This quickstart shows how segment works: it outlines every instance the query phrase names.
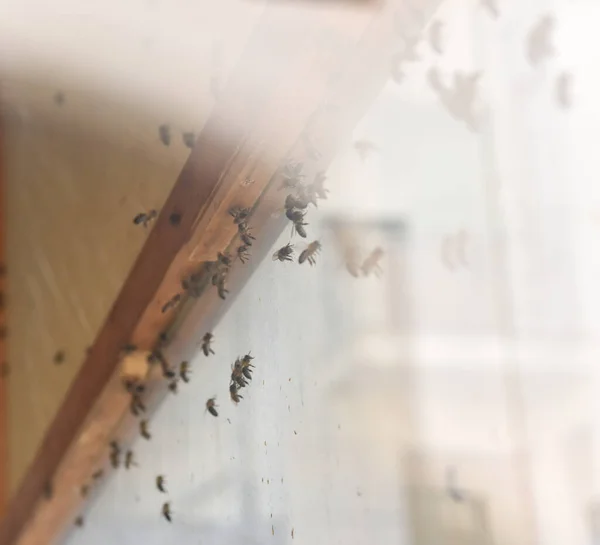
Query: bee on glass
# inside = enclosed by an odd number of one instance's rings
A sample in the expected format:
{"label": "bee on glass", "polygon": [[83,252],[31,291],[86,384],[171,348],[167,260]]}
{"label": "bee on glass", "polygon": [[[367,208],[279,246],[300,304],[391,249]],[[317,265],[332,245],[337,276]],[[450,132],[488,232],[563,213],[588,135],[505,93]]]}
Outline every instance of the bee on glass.
{"label": "bee on glass", "polygon": [[301,264],[306,261],[312,266],[312,265],[316,264],[316,255],[321,251],[321,245],[319,241],[312,241],[308,246],[300,255],[298,260],[299,264]]}
{"label": "bee on glass", "polygon": [[82,527],[84,524],[84,520],[83,516],[79,515],[75,520],[75,526],[80,527]]}
{"label": "bee on glass", "polygon": [[163,376],[168,379],[173,379],[177,373],[173,370],[170,366],[163,354],[161,350],[154,350],[148,357],[149,363],[153,363],[157,361],[160,363]]}
{"label": "bee on glass", "polygon": [[234,218],[234,224],[238,225],[242,223],[246,222],[249,217],[251,212],[251,208],[234,207],[229,210],[229,214]]}
{"label": "bee on glass", "polygon": [[246,221],[244,221],[238,224],[238,233],[243,244],[247,246],[252,246],[254,240],[256,240],[254,236],[252,235],[249,227]]}
{"label": "bee on glass", "polygon": [[156,478],[156,485],[158,489],[161,493],[167,493],[166,486],[166,480],[164,476],[159,474]]}
{"label": "bee on glass", "polygon": [[242,361],[238,358],[232,366],[231,380],[234,385],[238,388],[242,388],[246,386],[247,382],[244,376],[243,371]]}
{"label": "bee on glass", "polygon": [[80,489],[80,493],[83,498],[87,497],[87,496],[89,492],[90,486],[86,484],[83,484]]}
{"label": "bee on glass", "polygon": [[148,430],[148,421],[146,420],[141,420],[139,425],[140,429],[140,433],[143,438],[147,440],[151,440],[151,435]]}
{"label": "bee on glass", "polygon": [[125,457],[125,469],[129,469],[133,466],[137,466],[134,459],[134,454],[132,450],[128,450]]}
{"label": "bee on glass", "polygon": [[239,395],[238,392],[238,387],[236,383],[237,382],[231,382],[229,388],[231,400],[236,404],[238,404],[243,397],[244,396]]}
{"label": "bee on glass", "polygon": [[156,210],[153,209],[146,213],[144,212],[138,214],[134,217],[133,222],[136,226],[142,224],[146,229],[150,223],[157,218],[158,214]]}
{"label": "bee on glass", "polygon": [[169,502],[165,502],[162,507],[162,515],[170,522],[172,522],[172,514]]}
{"label": "bee on glass", "polygon": [[145,412],[146,410],[145,404],[142,401],[140,395],[135,394],[131,396],[130,409],[134,416],[139,416],[139,412]]}
{"label": "bee on glass", "polygon": [[303,238],[306,238],[307,235],[304,227],[309,224],[304,222],[304,218],[305,214],[301,210],[293,209],[287,209],[286,212],[286,216],[293,224],[292,232],[296,231],[295,232]]}
{"label": "bee on glass", "polygon": [[182,380],[186,383],[188,383],[190,379],[189,375],[190,371],[189,361],[183,361],[180,363],[180,367],[179,372],[181,380]]}
{"label": "bee on glass", "polygon": [[216,397],[211,397],[213,398],[209,398],[206,402],[206,409],[209,413],[215,417],[218,417],[218,413],[216,409],[218,406],[216,403]]}
{"label": "bee on glass", "polygon": [[238,259],[244,264],[245,264],[250,257],[250,254],[248,249],[248,245],[244,244],[241,244],[237,249],[236,254]]}
{"label": "bee on glass", "polygon": [[170,382],[168,387],[171,392],[175,394],[179,393],[178,392],[178,383],[176,379]]}
{"label": "bee on glass", "polygon": [[361,270],[364,276],[369,276],[372,271],[378,276],[382,271],[381,267],[379,263],[384,254],[383,248],[376,247],[369,255],[364,261],[361,266]]}
{"label": "bee on glass", "polygon": [[120,463],[120,459],[121,449],[116,441],[112,441],[110,444],[111,451],[109,457],[111,465],[115,469],[119,467]]}
{"label": "bee on glass", "polygon": [[289,261],[293,261],[293,257],[294,247],[290,242],[273,253],[272,257],[273,261],[278,260],[282,262]]}
{"label": "bee on glass", "polygon": [[287,195],[284,204],[285,211],[289,210],[298,209],[303,210],[307,208],[310,203],[308,197],[304,191],[303,191],[300,196],[296,196],[292,194]]}
{"label": "bee on glass", "polygon": [[162,314],[174,308],[180,303],[182,295],[183,294],[179,293],[175,295],[172,298],[164,304],[161,310]]}
{"label": "bee on glass", "polygon": [[288,188],[286,189],[295,188],[301,184],[304,178],[304,174],[302,172],[303,168],[303,164],[300,162],[289,162],[284,168],[282,172],[282,181],[280,189]]}
{"label": "bee on glass", "polygon": [[211,346],[214,336],[212,333],[208,332],[203,336],[202,350],[205,356],[209,356],[209,354],[215,354],[215,353]]}

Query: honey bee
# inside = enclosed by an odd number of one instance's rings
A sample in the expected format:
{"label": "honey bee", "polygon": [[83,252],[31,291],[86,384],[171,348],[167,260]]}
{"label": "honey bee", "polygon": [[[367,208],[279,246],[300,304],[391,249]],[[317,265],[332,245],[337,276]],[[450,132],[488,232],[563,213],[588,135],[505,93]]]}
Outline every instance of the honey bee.
{"label": "honey bee", "polygon": [[153,209],[146,213],[143,212],[138,214],[134,217],[133,222],[136,225],[142,224],[146,229],[149,224],[157,218],[158,214],[157,210]]}
{"label": "honey bee", "polygon": [[135,379],[128,378],[123,381],[123,384],[127,392],[132,394],[132,395],[144,393],[145,389],[145,385],[137,380]]}
{"label": "honey bee", "polygon": [[112,450],[109,456],[110,462],[112,467],[116,469],[120,466],[120,451],[116,450]]}
{"label": "honey bee", "polygon": [[185,132],[182,134],[182,138],[184,145],[190,149],[193,149],[196,138],[196,136],[194,132]]}
{"label": "honey bee", "polygon": [[241,244],[237,249],[236,254],[238,259],[244,264],[245,264],[250,257],[250,254],[248,250],[248,245],[244,244]]}
{"label": "honey bee", "polygon": [[242,366],[242,373],[247,380],[251,381],[252,379],[252,374],[254,365],[251,364],[251,360],[254,359],[250,354],[246,354],[248,355],[245,355],[241,362]]}
{"label": "honey bee", "polygon": [[272,258],[273,261],[278,260],[282,262],[289,261],[293,261],[293,257],[294,247],[290,242],[273,253]]}
{"label": "honey bee", "polygon": [[164,476],[159,474],[156,478],[156,485],[158,489],[161,493],[167,493],[166,486],[166,480]]}
{"label": "honey bee", "polygon": [[236,207],[231,208],[228,213],[232,216],[234,220],[234,224],[238,225],[242,223],[246,222],[249,217],[251,212],[251,208]]}
{"label": "honey bee", "polygon": [[187,361],[183,361],[180,363],[180,367],[179,372],[181,380],[182,380],[186,383],[188,383],[190,379],[189,376],[190,369],[189,362]]}
{"label": "honey bee", "polygon": [[83,516],[79,515],[75,520],[74,524],[78,527],[82,527],[84,524],[84,520]]}
{"label": "honey bee", "polygon": [[321,251],[321,245],[319,241],[312,241],[308,246],[300,255],[298,261],[301,265],[304,261],[308,261],[311,266],[316,264],[316,255]]}
{"label": "honey bee", "polygon": [[217,288],[219,297],[224,300],[226,299],[226,294],[230,292],[225,288],[224,280],[223,280],[218,283]]}
{"label": "honey bee", "polygon": [[310,203],[308,198],[303,191],[300,196],[296,196],[292,194],[288,194],[285,200],[284,205],[285,210],[301,209],[302,210],[306,209]]}
{"label": "honey bee", "polygon": [[243,397],[244,396],[239,395],[238,392],[238,387],[236,383],[237,382],[231,382],[229,388],[231,400],[236,404],[238,404]]}
{"label": "honey bee", "polygon": [[112,451],[120,453],[121,451],[120,447],[117,442],[113,440],[114,441],[111,441],[110,445],[109,445]]}
{"label": "honey bee", "polygon": [[307,235],[304,227],[309,224],[304,222],[304,218],[305,214],[301,210],[293,209],[287,209],[286,212],[286,216],[293,224],[292,232],[298,233],[302,238],[306,238]]}
{"label": "honey bee", "polygon": [[231,380],[233,384],[235,384],[236,388],[242,388],[246,386],[247,382],[244,377],[242,363],[242,361],[238,358],[232,366]]}
{"label": "honey bee", "polygon": [[238,224],[238,233],[242,242],[247,246],[252,246],[254,240],[256,240],[252,234],[248,225],[245,221]]}
{"label": "honey bee", "polygon": [[130,404],[130,410],[134,416],[139,416],[139,412],[145,412],[146,410],[145,404],[142,402],[141,397],[137,394],[132,396]]}
{"label": "honey bee", "polygon": [[169,146],[171,141],[171,133],[170,128],[168,124],[161,124],[158,129],[159,133],[159,137],[164,146]]}
{"label": "honey bee", "polygon": [[205,356],[209,356],[209,354],[215,354],[215,353],[211,346],[212,341],[214,337],[213,333],[207,332],[203,337],[202,350]]}
{"label": "honey bee", "polygon": [[148,421],[146,420],[141,420],[139,425],[140,431],[141,436],[147,440],[151,440],[151,435],[148,430]]}
{"label": "honey bee", "polygon": [[304,178],[304,174],[302,172],[303,168],[303,164],[300,162],[289,162],[284,168],[282,172],[282,177],[283,179],[281,184],[280,189],[288,188],[296,188],[300,184]]}
{"label": "honey bee", "polygon": [[182,297],[182,293],[177,293],[179,294],[174,295],[171,299],[164,304],[161,310],[162,314],[176,307],[180,302]]}
{"label": "honey bee", "polygon": [[128,450],[126,453],[125,460],[125,468],[128,469],[133,466],[137,466],[134,459],[134,454],[132,450]]}
{"label": "honey bee", "polygon": [[55,354],[53,358],[53,362],[55,365],[59,365],[63,363],[65,361],[66,355],[64,350],[58,350]]}
{"label": "honey bee", "polygon": [[179,393],[178,392],[178,384],[176,379],[170,382],[168,387],[171,392],[175,394]]}
{"label": "honey bee", "polygon": [[152,352],[148,357],[149,363],[153,363],[157,361],[160,363],[163,376],[168,379],[174,378],[176,374],[174,370],[170,368],[169,364],[161,351],[157,349]]}
{"label": "honey bee", "polygon": [[364,276],[369,276],[371,272],[375,272],[377,277],[382,271],[381,267],[379,264],[379,262],[385,253],[381,247],[376,247],[369,255],[364,261],[361,266],[361,270]]}
{"label": "honey bee", "polygon": [[214,416],[214,417],[218,417],[218,413],[216,409],[218,406],[216,403],[216,395],[215,397],[209,398],[206,402],[206,408],[210,414]]}
{"label": "honey bee", "polygon": [[163,504],[162,511],[162,515],[170,522],[172,522],[172,514],[169,501]]}

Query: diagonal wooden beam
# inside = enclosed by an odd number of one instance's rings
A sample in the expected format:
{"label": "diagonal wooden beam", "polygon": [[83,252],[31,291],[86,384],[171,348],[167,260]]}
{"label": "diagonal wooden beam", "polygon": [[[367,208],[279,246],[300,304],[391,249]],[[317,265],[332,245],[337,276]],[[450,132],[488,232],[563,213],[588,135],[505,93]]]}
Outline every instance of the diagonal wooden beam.
{"label": "diagonal wooden beam", "polygon": [[[305,164],[308,175],[327,168],[341,142],[351,137],[351,131],[385,84],[397,41],[396,5],[388,4],[374,11],[321,9],[306,13],[267,7],[181,173],[86,360],[69,391],[0,527],[0,545],[32,545],[52,543],[72,520],[83,500],[75,491],[106,461],[109,442],[115,437],[128,437],[138,426],[129,412],[130,397],[121,384],[124,375],[135,375],[147,379],[146,404],[157,404],[167,390],[158,368],[147,365],[146,354],[155,347],[162,332],[177,328],[190,306],[182,304],[176,312],[162,313],[162,308],[181,288],[181,280],[232,244],[238,231],[228,213],[234,205],[254,208],[249,225],[257,237],[252,259],[262,259],[287,221],[273,216],[282,211],[285,194],[279,190],[278,167],[291,158]],[[194,321],[210,328],[228,308],[212,288],[207,290],[193,308]],[[228,285],[232,293],[242,287],[251,270],[242,266],[233,269]],[[138,350],[123,360],[122,347],[127,344],[136,344]],[[438,0],[429,0],[428,11]],[[277,56],[266,54],[276,48]],[[52,498],[44,497],[52,489]]]}
{"label": "diagonal wooden beam", "polygon": [[[9,372],[9,367],[6,361],[6,342],[5,335],[0,335],[0,521],[5,513],[8,491],[8,422],[7,413],[8,403],[7,398],[8,390],[7,383]],[[0,328],[6,328],[5,295],[6,290],[5,257],[5,224],[4,185],[3,140],[3,132],[2,119],[0,116]]]}

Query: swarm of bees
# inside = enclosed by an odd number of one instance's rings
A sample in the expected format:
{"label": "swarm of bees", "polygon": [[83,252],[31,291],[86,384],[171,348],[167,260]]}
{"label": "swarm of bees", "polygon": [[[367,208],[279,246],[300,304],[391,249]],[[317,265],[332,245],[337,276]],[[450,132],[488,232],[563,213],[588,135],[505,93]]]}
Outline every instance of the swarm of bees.
{"label": "swarm of bees", "polygon": [[232,373],[231,373],[229,389],[232,401],[236,404],[244,397],[239,394],[239,390],[247,386],[252,379],[252,374],[254,366],[251,362],[254,358],[248,353],[242,358],[237,358],[235,362],[232,366]]}

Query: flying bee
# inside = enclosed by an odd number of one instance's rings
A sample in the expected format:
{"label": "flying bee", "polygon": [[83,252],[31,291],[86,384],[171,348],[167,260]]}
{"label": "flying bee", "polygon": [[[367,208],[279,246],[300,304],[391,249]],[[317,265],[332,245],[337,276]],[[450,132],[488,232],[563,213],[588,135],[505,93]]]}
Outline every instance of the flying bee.
{"label": "flying bee", "polygon": [[146,420],[141,420],[139,425],[140,431],[141,436],[147,440],[151,440],[151,435],[148,430],[148,421]]}
{"label": "flying bee", "polygon": [[238,259],[239,259],[244,265],[249,258],[250,258],[250,254],[248,250],[248,245],[244,244],[241,244],[237,249],[236,254]]}
{"label": "flying bee", "polygon": [[308,246],[299,256],[298,263],[301,264],[306,260],[311,266],[316,264],[316,256],[320,251],[322,247],[320,241],[312,241]]}
{"label": "flying bee", "polygon": [[229,388],[231,400],[236,404],[238,404],[243,397],[244,396],[239,395],[238,392],[238,387],[236,383],[237,382],[231,382]]}
{"label": "flying bee", "polygon": [[166,480],[164,476],[159,474],[156,478],[156,485],[159,491],[163,493],[167,493],[166,486]]}
{"label": "flying bee", "polygon": [[288,188],[295,188],[302,183],[304,176],[302,172],[303,168],[303,164],[300,162],[289,162],[284,168],[282,174],[283,179],[281,184],[280,189]]}
{"label": "flying bee", "polygon": [[180,363],[180,367],[179,372],[181,380],[182,380],[186,383],[188,383],[190,379],[189,375],[190,369],[189,362],[187,361],[183,361]]}
{"label": "flying bee", "polygon": [[282,262],[289,261],[293,261],[293,257],[294,247],[290,242],[273,253],[272,258],[273,261],[278,260]]}
{"label": "flying bee", "polygon": [[304,214],[302,211],[295,209],[292,210],[286,210],[286,217],[293,223],[293,227],[292,232],[297,232],[302,238],[306,238],[307,235],[304,226],[309,224],[304,222]]}
{"label": "flying bee", "polygon": [[157,210],[153,209],[146,213],[143,212],[138,214],[134,217],[133,222],[136,225],[142,224],[146,229],[150,223],[157,218],[158,214]]}
{"label": "flying bee", "polygon": [[238,225],[245,222],[249,217],[251,212],[250,208],[235,207],[229,210],[229,214],[234,218],[234,224]]}
{"label": "flying bee", "polygon": [[180,303],[182,295],[183,294],[179,293],[175,295],[172,298],[164,304],[161,310],[162,314],[174,308]]}
{"label": "flying bee", "polygon": [[167,502],[163,504],[162,509],[162,515],[170,522],[172,522],[172,513],[170,508],[170,504],[171,503]]}
{"label": "flying bee", "polygon": [[179,393],[178,392],[178,384],[176,379],[170,382],[168,387],[171,392],[175,394]]}
{"label": "flying bee", "polygon": [[213,398],[209,398],[206,402],[206,409],[209,413],[215,417],[218,417],[218,413],[216,409],[218,406],[216,403],[216,397],[211,397]]}
{"label": "flying bee", "polygon": [[203,336],[202,350],[205,356],[209,356],[209,354],[215,354],[215,353],[211,346],[214,336],[212,333],[208,332]]}
{"label": "flying bee", "polygon": [[163,124],[159,126],[159,137],[164,146],[169,146],[171,141],[171,135],[170,128],[168,124]]}
{"label": "flying bee", "polygon": [[132,450],[128,450],[125,457],[125,468],[128,469],[133,466],[137,466],[134,459],[134,454]]}
{"label": "flying bee", "polygon": [[371,272],[374,272],[378,277],[382,270],[379,262],[385,253],[381,247],[376,247],[369,255],[364,261],[361,266],[361,270],[364,276],[369,276]]}
{"label": "flying bee", "polygon": [[54,354],[53,359],[53,363],[57,365],[61,364],[65,361],[66,355],[64,350],[59,350]]}
{"label": "flying bee", "polygon": [[182,138],[184,145],[190,149],[193,149],[196,138],[196,136],[194,132],[185,132],[183,133],[182,134]]}

